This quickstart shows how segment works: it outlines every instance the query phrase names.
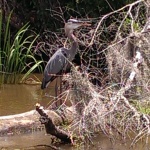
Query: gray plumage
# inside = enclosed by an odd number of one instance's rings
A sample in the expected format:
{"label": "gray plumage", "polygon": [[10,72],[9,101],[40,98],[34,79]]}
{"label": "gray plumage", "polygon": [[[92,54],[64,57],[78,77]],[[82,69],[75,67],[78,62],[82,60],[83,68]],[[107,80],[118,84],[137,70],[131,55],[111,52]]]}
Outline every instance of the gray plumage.
{"label": "gray plumage", "polygon": [[71,63],[70,63],[73,59],[75,55],[74,53],[74,55],[70,55],[70,51],[69,50],[64,48],[60,48],[60,50],[59,48],[50,59],[47,64],[44,71],[44,75],[41,87],[41,89],[43,89],[47,87],[49,83],[53,81],[57,76],[57,75],[61,75],[61,74],[66,72],[70,69],[71,65]]}

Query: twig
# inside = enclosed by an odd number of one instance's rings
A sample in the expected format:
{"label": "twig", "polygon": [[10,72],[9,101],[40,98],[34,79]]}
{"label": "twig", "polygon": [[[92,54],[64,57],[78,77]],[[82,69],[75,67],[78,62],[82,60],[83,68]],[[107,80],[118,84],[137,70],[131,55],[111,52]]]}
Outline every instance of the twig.
{"label": "twig", "polygon": [[139,0],[135,2],[127,5],[119,9],[109,13],[108,14],[103,16],[99,22],[96,28],[90,43],[89,46],[91,46],[93,44],[94,40],[94,39],[99,28],[104,20],[105,19],[111,15],[119,12],[123,10],[128,7],[129,7],[130,10],[133,6],[142,2],[144,2],[144,0]]}

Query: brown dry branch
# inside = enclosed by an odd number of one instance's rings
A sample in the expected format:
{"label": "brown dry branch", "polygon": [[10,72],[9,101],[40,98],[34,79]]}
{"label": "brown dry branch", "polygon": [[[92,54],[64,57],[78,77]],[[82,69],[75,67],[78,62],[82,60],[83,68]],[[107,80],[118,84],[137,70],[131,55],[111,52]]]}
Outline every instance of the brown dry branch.
{"label": "brown dry branch", "polygon": [[137,51],[136,54],[135,59],[131,73],[127,81],[125,86],[123,87],[118,91],[114,91],[113,94],[110,99],[105,96],[101,96],[104,94],[105,95],[106,90],[104,90],[101,94],[98,89],[89,82],[87,73],[83,75],[75,69],[74,67],[73,72],[69,79],[68,77],[69,83],[73,86],[70,90],[70,95],[72,95],[68,98],[71,99],[73,104],[74,105],[76,109],[77,117],[72,124],[72,126],[74,130],[79,132],[78,134],[81,136],[88,137],[86,138],[90,139],[91,133],[94,133],[101,130],[102,131],[106,134],[110,136],[114,135],[116,134],[112,131],[116,131],[126,137],[128,133],[132,131],[136,132],[139,131],[138,135],[137,136],[134,141],[135,142],[141,136],[149,136],[150,130],[150,119],[148,115],[143,114],[139,112],[129,103],[128,99],[124,97],[125,92],[129,90],[131,88],[133,81],[135,77],[138,72],[138,65],[143,62],[141,61],[142,57],[139,51]]}
{"label": "brown dry branch", "polygon": [[[102,24],[104,20],[108,18],[108,16],[112,15],[128,8],[128,9],[124,17],[120,22],[119,26],[116,31],[113,42],[106,48],[102,50],[105,54],[108,65],[109,74],[107,75],[110,77],[109,84],[110,85],[98,87],[92,84],[90,81],[91,74],[87,71],[88,67],[89,66],[85,66],[79,71],[76,67],[72,68],[72,72],[69,77],[65,78],[70,84],[70,94],[68,99],[70,99],[76,111],[76,117],[74,121],[71,125],[71,128],[73,128],[75,133],[76,133],[82,137],[90,139],[92,134],[98,131],[102,131],[110,137],[112,137],[118,133],[125,138],[131,133],[136,133],[135,139],[134,139],[132,144],[134,144],[141,138],[146,137],[148,138],[150,134],[150,119],[149,115],[143,113],[137,110],[135,106],[130,101],[134,98],[138,98],[139,92],[143,96],[143,100],[150,96],[149,93],[149,86],[150,88],[149,80],[150,76],[149,53],[150,44],[149,43],[149,33],[138,32],[139,30],[135,32],[135,26],[137,18],[140,18],[140,12],[141,8],[145,7],[145,3],[143,0],[139,0],[120,9],[104,16],[99,22],[95,31],[92,39],[90,43],[90,47],[93,43],[95,39],[96,44],[100,42],[100,38],[98,38],[102,32],[99,28]],[[129,27],[127,26],[129,33],[127,33],[122,36],[122,31],[125,26],[127,17],[131,18],[131,23]],[[133,9],[138,12],[134,16]],[[95,67],[95,71],[100,69]],[[118,85],[117,88],[112,84]],[[139,9],[135,9],[136,6]]]}

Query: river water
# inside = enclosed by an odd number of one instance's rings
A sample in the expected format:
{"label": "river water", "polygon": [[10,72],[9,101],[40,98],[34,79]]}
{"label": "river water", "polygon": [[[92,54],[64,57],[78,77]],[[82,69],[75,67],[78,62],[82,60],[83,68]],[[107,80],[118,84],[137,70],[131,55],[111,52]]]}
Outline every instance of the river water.
{"label": "river water", "polygon": [[[35,105],[37,102],[41,104],[41,105],[48,106],[50,101],[54,99],[54,88],[55,82],[51,82],[53,83],[45,90],[44,91],[40,89],[40,84],[35,84],[28,82],[29,84],[5,84],[0,86],[0,116],[11,115],[21,113],[35,109]],[[40,77],[39,74],[38,76]]]}
{"label": "river water", "polygon": [[[55,83],[52,83],[46,90],[42,91],[39,84],[35,85],[21,84],[11,84],[1,85],[0,90],[0,116],[11,115],[21,113],[35,109],[35,104],[38,102],[42,105],[46,107],[48,106],[50,101],[54,100],[54,87]],[[19,149],[34,149],[47,150],[51,148],[44,146],[41,145],[49,145],[51,144],[51,140],[50,136],[45,134],[45,131],[42,131],[38,132],[34,132],[30,134],[19,135],[11,136],[0,137],[0,150]],[[74,150],[78,149],[85,150],[126,150],[130,149],[137,150],[150,150],[150,139],[147,146],[145,142],[141,141],[132,148],[130,148],[130,147],[132,140],[133,139],[124,141],[118,138],[111,140],[109,138],[102,134],[99,135],[93,138],[93,144],[89,144],[83,145],[81,144],[77,146],[66,145],[62,144],[63,145],[57,145],[57,147],[59,147],[64,150]]]}
{"label": "river water", "polygon": [[[104,135],[102,134],[100,134],[93,138],[93,143],[87,144],[86,145],[82,144],[75,146],[74,146],[67,144],[55,144],[56,147],[61,149],[62,150],[130,150],[150,150],[150,142],[147,146],[144,141],[139,141],[137,144],[132,147],[130,147],[131,143],[133,139],[124,141],[116,137],[116,139],[110,139]],[[40,131],[42,132],[35,132],[31,134],[19,135],[14,136],[0,137],[0,150],[20,150],[18,149],[25,150],[32,150],[30,149],[37,150],[35,149],[42,150],[52,150],[47,146],[51,145],[51,139],[49,135],[46,135],[44,131]]]}

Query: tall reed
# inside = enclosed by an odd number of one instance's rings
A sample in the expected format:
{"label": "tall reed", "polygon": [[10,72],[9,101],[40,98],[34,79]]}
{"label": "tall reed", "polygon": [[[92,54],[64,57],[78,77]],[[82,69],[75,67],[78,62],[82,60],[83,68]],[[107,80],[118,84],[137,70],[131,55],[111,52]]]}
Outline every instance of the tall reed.
{"label": "tall reed", "polygon": [[[0,72],[1,74],[0,79],[0,83],[14,83],[19,82],[20,78],[20,74],[26,72],[26,73],[22,79],[22,81],[26,77],[37,68],[42,71],[42,67],[39,65],[44,61],[37,61],[34,57],[33,49],[33,45],[35,42],[38,36],[30,35],[26,37],[25,35],[29,29],[29,25],[28,23],[23,26],[16,34],[12,39],[11,35],[12,37],[10,30],[10,21],[12,13],[12,12],[9,14],[6,25],[4,28],[3,25],[2,13],[0,10]],[[2,36],[3,34],[3,38],[2,40]]]}

